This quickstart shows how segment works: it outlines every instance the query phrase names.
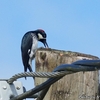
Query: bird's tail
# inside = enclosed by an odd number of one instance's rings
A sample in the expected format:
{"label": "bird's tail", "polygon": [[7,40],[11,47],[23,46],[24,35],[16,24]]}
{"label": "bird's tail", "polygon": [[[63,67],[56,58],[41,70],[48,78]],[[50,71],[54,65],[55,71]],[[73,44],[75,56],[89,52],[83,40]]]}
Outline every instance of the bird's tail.
{"label": "bird's tail", "polygon": [[[29,71],[32,72],[33,72],[32,68],[30,66]],[[34,80],[35,80],[34,76],[33,79]]]}
{"label": "bird's tail", "polygon": [[[28,66],[28,68],[30,72],[33,72],[32,68],[29,64]],[[27,67],[24,67],[24,72],[27,72],[27,68],[26,70]],[[26,80],[27,80],[26,76],[25,79]],[[34,80],[35,80],[34,76],[33,79]]]}
{"label": "bird's tail", "polygon": [[[27,68],[25,66],[24,68],[24,72],[27,72]],[[27,80],[26,76],[25,75],[25,80]]]}

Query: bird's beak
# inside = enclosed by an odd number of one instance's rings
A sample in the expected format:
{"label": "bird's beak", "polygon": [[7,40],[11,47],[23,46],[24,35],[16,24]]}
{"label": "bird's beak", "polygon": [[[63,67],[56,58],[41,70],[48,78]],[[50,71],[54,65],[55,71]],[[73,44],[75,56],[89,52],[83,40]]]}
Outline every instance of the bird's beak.
{"label": "bird's beak", "polygon": [[45,47],[49,48],[49,47],[46,41],[44,44]]}
{"label": "bird's beak", "polygon": [[49,48],[48,43],[47,45],[46,39],[42,39],[42,43],[44,44],[45,48]]}

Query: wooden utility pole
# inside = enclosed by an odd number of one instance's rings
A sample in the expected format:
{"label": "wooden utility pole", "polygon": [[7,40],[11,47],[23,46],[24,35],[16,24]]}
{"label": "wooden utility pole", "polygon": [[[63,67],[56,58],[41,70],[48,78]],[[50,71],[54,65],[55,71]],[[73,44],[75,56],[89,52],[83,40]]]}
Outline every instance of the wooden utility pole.
{"label": "wooden utility pole", "polygon": [[[68,75],[59,80],[51,86],[49,90],[44,99],[45,100],[99,100],[98,94],[99,80],[99,76],[98,71],[94,71],[92,72],[80,72]],[[35,60],[36,68],[36,72],[52,72],[58,65],[63,64],[69,64],[75,61],[85,59],[99,59],[98,57],[86,54],[76,52],[66,51],[50,49],[45,49],[41,48],[37,50],[36,57],[36,62]],[[38,85],[42,83],[48,79],[45,78],[36,78],[35,81],[35,85]]]}

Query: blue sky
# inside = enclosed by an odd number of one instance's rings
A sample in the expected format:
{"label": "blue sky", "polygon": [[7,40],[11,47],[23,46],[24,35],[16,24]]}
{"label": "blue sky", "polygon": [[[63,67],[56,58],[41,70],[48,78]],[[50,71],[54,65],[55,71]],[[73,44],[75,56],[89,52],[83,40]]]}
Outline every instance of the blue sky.
{"label": "blue sky", "polygon": [[[1,54],[0,59],[0,64],[1,68],[0,73],[0,78],[9,78],[13,75],[17,73],[23,72],[23,67],[21,57],[20,46],[22,37],[27,31],[34,30],[40,28],[42,28],[47,34],[47,40],[50,48],[52,48],[62,50],[79,52],[87,54],[91,54],[100,57],[100,48],[99,44],[100,36],[100,0],[47,0],[1,0],[0,3],[0,50]],[[33,81],[31,78],[28,78],[26,82],[24,78],[20,80],[28,90],[29,89],[33,87]],[[40,42],[38,46],[43,46]],[[32,84],[29,85],[29,83],[32,83]],[[34,68],[34,63],[33,66]]]}

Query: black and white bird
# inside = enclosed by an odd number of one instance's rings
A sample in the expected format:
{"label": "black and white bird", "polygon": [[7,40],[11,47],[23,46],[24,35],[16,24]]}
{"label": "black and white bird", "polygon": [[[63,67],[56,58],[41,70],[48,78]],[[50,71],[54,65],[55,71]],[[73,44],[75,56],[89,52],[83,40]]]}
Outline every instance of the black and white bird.
{"label": "black and white bird", "polygon": [[46,41],[46,36],[47,38],[45,31],[41,29],[38,29],[34,31],[28,31],[23,37],[21,43],[21,48],[22,60],[24,67],[24,73],[25,71],[26,73],[28,68],[30,72],[33,72],[32,67],[32,61],[35,57],[36,51],[38,47],[38,41],[42,42],[44,45],[44,46],[48,48],[48,45]]}

